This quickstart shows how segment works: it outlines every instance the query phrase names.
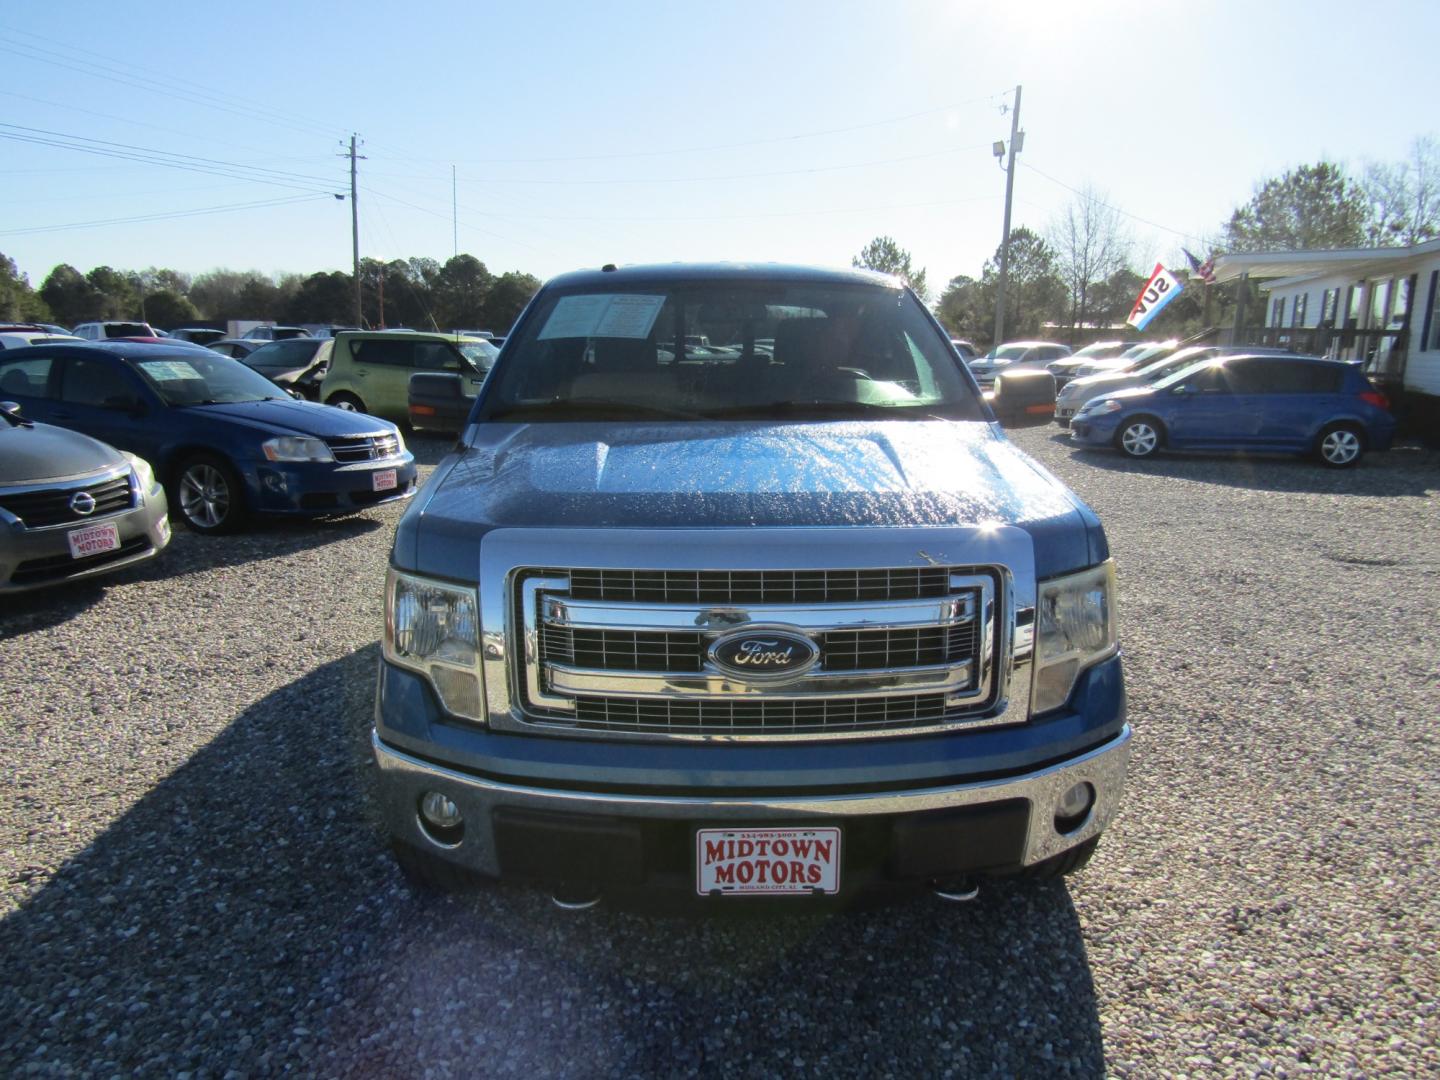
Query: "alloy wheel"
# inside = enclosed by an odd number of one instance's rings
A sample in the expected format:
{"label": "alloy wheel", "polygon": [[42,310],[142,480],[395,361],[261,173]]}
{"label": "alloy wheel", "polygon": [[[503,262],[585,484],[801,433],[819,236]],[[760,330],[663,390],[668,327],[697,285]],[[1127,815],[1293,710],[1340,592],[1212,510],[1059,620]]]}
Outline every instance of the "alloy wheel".
{"label": "alloy wheel", "polygon": [[1340,428],[1327,433],[1321,444],[1321,452],[1326,461],[1333,465],[1348,465],[1358,457],[1361,451],[1360,439],[1353,430]]}
{"label": "alloy wheel", "polygon": [[187,520],[204,529],[215,529],[224,522],[229,512],[231,496],[230,487],[224,475],[215,466],[201,462],[192,465],[186,469],[180,480],[179,491],[181,508]]}
{"label": "alloy wheel", "polygon": [[1147,457],[1154,452],[1158,444],[1158,433],[1149,423],[1137,422],[1126,427],[1121,437],[1122,446],[1127,454],[1137,457]]}

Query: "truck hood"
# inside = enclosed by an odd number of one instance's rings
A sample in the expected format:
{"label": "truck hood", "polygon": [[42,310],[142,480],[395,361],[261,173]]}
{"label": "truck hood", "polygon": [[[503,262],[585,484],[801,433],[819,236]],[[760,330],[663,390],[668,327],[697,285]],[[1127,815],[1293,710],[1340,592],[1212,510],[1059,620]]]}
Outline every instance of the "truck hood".
{"label": "truck hood", "polygon": [[453,543],[476,548],[484,531],[508,527],[607,528],[811,527],[1011,524],[1026,528],[1036,538],[1038,565],[1042,543],[1066,569],[1092,564],[1099,530],[1093,515],[1060,483],[986,423],[936,420],[790,423],[761,422],[485,425],[473,429],[471,446],[446,462],[402,522],[396,545],[397,562],[408,563],[407,543],[422,572],[457,574],[451,557],[473,558],[450,548]]}

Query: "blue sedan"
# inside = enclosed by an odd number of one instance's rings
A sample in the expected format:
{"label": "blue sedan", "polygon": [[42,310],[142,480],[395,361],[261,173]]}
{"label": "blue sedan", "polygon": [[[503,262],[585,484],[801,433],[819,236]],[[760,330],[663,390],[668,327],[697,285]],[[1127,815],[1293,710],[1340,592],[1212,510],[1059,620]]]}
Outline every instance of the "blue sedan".
{"label": "blue sedan", "polygon": [[204,349],[183,350],[167,345],[116,342],[8,350],[0,355],[0,399],[17,401],[31,419],[82,432],[150,461],[168,488],[170,505],[192,529],[206,534],[237,530],[251,513],[314,515],[341,513],[412,496],[416,489],[416,466],[396,426],[384,420],[292,399],[265,378],[232,359]]}
{"label": "blue sedan", "polygon": [[1311,357],[1240,355],[1203,360],[1151,386],[1123,390],[1087,401],[1071,420],[1071,440],[1086,446],[1112,446],[1133,458],[1148,458],[1162,449],[1235,450],[1313,454],[1324,464],[1338,469],[1355,465],[1367,450],[1388,450],[1396,428],[1387,400],[1354,365]]}

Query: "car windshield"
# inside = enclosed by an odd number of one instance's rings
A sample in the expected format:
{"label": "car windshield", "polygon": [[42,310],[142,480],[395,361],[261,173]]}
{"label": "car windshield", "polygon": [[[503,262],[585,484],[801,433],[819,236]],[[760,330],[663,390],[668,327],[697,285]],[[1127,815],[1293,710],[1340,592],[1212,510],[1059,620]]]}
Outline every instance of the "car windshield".
{"label": "car windshield", "polygon": [[1195,366],[1197,362],[1210,357],[1212,351],[1203,345],[1182,350],[1172,355],[1153,362],[1140,368],[1136,373],[1146,382],[1155,382],[1181,370]]}
{"label": "car windshield", "polygon": [[823,419],[878,416],[912,418],[985,419],[984,409],[955,365],[948,341],[916,301],[903,291],[881,287],[762,281],[752,283],[664,284],[605,292],[557,292],[541,298],[510,345],[483,398],[479,419],[567,420],[616,418]]}
{"label": "car windshield", "polygon": [[274,384],[236,360],[209,351],[198,350],[162,356],[151,354],[126,359],[167,405],[182,406],[245,402],[285,398]]}
{"label": "car windshield", "polygon": [[1028,351],[1029,346],[1021,344],[1017,345],[1012,344],[995,347],[986,355],[986,359],[997,360],[1012,360],[1020,358]]}
{"label": "car windshield", "polygon": [[1122,343],[1110,342],[1104,343],[1095,343],[1084,347],[1071,355],[1068,359],[1082,359],[1093,358],[1118,352],[1122,347]]}
{"label": "car windshield", "polygon": [[320,340],[311,338],[279,341],[266,345],[240,359],[245,366],[258,370],[289,370],[308,365],[322,344]]}
{"label": "car windshield", "polygon": [[1206,358],[1187,365],[1154,383],[1155,388],[1161,390],[1167,389],[1180,384],[1197,372],[1216,365],[1217,361],[1213,358]]}
{"label": "car windshield", "polygon": [[104,327],[105,336],[109,338],[126,337],[146,337],[155,336],[152,328],[145,323],[106,323]]}
{"label": "car windshield", "polygon": [[467,340],[458,344],[459,351],[480,371],[485,372],[489,371],[500,351],[486,340]]}

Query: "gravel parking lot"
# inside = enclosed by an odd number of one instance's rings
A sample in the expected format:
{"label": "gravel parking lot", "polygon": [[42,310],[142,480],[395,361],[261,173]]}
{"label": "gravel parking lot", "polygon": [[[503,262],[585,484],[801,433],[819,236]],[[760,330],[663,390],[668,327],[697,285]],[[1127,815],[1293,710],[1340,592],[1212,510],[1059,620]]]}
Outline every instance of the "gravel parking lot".
{"label": "gravel parking lot", "polygon": [[[876,911],[763,919],[687,919],[606,909],[567,915],[535,891],[503,886],[460,898],[416,897],[394,870],[369,803],[368,730],[387,547],[398,507],[333,522],[272,524],[237,538],[179,535],[162,561],[101,584],[3,601],[0,611],[0,769],[0,916],[0,1074],[48,1076],[884,1075],[1434,1075],[1440,1068],[1440,811],[1435,720],[1440,711],[1440,453],[1402,448],[1341,474],[1298,461],[1195,456],[1138,463],[1072,450],[1051,426],[1016,433],[1016,440],[1086,498],[1106,522],[1119,570],[1132,719],[1139,731],[1126,803],[1090,868],[1065,885],[988,887],[972,905],[948,906],[927,897]],[[421,439],[416,455],[433,464],[444,444]]]}

